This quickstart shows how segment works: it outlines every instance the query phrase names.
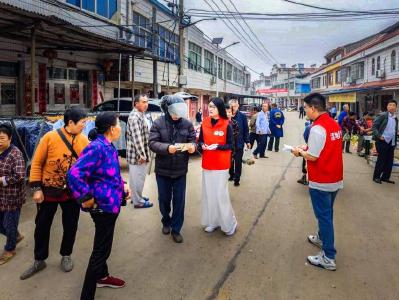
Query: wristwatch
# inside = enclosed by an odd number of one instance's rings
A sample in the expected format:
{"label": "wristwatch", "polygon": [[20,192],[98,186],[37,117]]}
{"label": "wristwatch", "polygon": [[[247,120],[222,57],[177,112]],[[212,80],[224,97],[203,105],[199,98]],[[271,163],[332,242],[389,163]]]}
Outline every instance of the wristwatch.
{"label": "wristwatch", "polygon": [[32,192],[41,191],[42,190],[41,186],[33,186],[35,187],[31,187],[30,189]]}

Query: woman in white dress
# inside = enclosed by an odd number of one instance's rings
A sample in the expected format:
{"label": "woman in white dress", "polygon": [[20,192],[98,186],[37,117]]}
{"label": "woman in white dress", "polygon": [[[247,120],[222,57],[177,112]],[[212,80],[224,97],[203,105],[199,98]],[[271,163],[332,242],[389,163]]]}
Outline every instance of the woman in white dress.
{"label": "woman in white dress", "polygon": [[202,177],[202,223],[205,227],[205,231],[210,233],[220,227],[225,234],[230,236],[234,234],[238,224],[231,204],[228,187],[229,170],[231,162],[231,153],[233,145],[233,130],[226,113],[225,105],[222,99],[218,98],[213,98],[208,106],[209,116],[203,120],[199,138],[199,148],[203,150],[202,163],[203,172]]}

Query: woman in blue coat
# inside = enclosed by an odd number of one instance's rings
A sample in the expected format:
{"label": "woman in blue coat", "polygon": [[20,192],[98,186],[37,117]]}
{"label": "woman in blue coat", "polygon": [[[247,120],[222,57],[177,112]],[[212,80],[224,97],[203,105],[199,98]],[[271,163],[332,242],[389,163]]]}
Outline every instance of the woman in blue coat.
{"label": "woman in blue coat", "polygon": [[277,109],[277,104],[273,103],[272,104],[272,109],[270,113],[270,117],[269,126],[271,132],[269,141],[268,146],[268,151],[272,151],[274,142],[274,145],[275,152],[279,152],[279,148],[280,138],[283,137],[283,126],[285,119],[283,112],[278,108]]}

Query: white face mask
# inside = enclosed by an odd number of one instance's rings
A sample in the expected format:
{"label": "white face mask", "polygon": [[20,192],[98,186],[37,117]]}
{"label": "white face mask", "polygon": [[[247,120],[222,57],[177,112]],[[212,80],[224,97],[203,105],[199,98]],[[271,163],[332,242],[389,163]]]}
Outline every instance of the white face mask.
{"label": "white face mask", "polygon": [[186,103],[175,103],[173,104],[168,106],[168,112],[170,115],[170,116],[178,118],[187,118],[188,114],[188,109]]}

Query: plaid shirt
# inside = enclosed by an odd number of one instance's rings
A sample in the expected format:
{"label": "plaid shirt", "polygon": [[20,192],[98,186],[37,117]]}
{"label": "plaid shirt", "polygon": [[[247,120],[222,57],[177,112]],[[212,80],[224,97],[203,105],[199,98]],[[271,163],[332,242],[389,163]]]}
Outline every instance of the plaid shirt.
{"label": "plaid shirt", "polygon": [[149,147],[148,143],[149,137],[149,131],[146,119],[145,118],[145,114],[135,110],[131,112],[128,120],[127,131],[127,162],[132,165],[136,165],[139,164],[139,160],[142,159],[148,162],[150,157],[149,152]]}
{"label": "plaid shirt", "polygon": [[15,146],[11,145],[7,150],[0,154],[0,179],[1,177],[0,186],[0,211],[9,211],[21,208],[26,199],[25,180],[25,162],[22,154],[20,150]]}

